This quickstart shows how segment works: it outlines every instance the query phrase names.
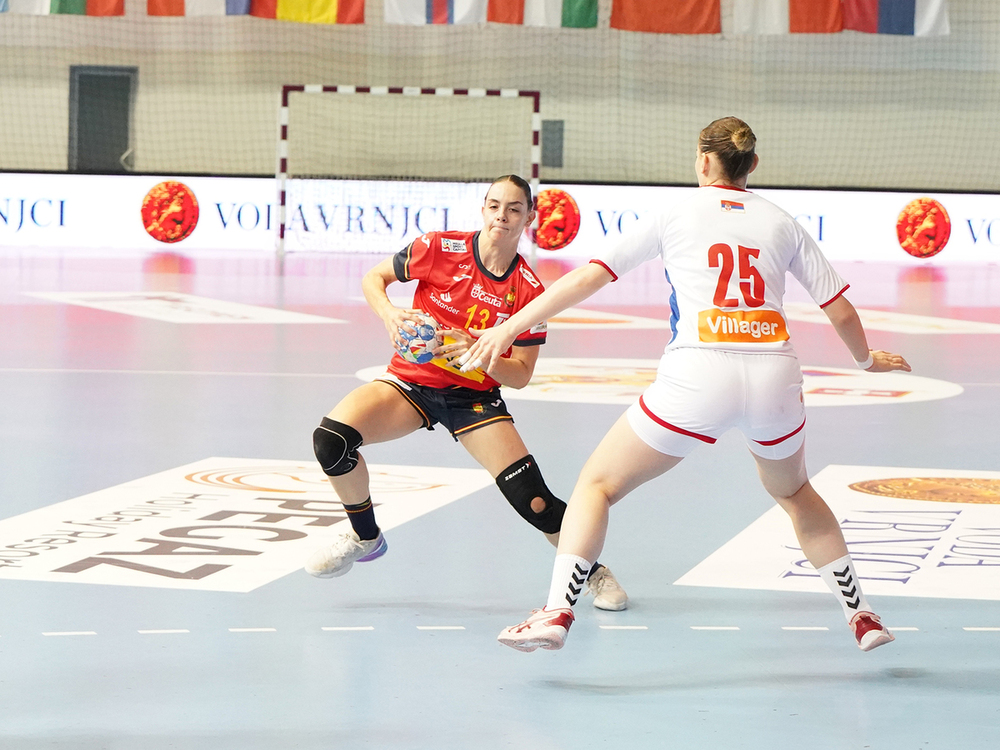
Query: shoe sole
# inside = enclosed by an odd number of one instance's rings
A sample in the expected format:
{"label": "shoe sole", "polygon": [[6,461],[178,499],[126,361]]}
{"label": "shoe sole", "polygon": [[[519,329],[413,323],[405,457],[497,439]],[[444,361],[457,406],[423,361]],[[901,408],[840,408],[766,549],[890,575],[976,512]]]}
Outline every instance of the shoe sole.
{"label": "shoe sole", "polygon": [[323,571],[322,569],[313,571],[307,567],[306,570],[311,576],[323,579],[326,579],[343,576],[353,567],[353,562],[344,566],[337,570],[330,572]]}
{"label": "shoe sole", "polygon": [[866,645],[862,643],[858,644],[860,649],[865,652],[868,652],[878,647],[894,641],[895,637],[888,631],[884,631]]}
{"label": "shoe sole", "polygon": [[374,560],[386,554],[388,547],[384,537],[378,547],[370,553],[333,571],[326,571],[322,569],[311,569],[306,565],[305,571],[314,577],[326,579],[343,576],[350,571],[355,562],[366,562]]}
{"label": "shoe sole", "polygon": [[534,651],[539,648],[547,650],[558,650],[562,648],[564,644],[563,642],[554,642],[545,640],[537,639],[526,641],[520,641],[512,639],[497,638],[500,643],[525,653],[529,653]]}
{"label": "shoe sole", "polygon": [[521,639],[513,637],[505,637],[502,635],[498,638],[498,642],[519,651],[527,653],[533,652],[538,648],[549,650],[558,650],[562,648],[564,644],[564,639],[557,639],[541,637],[528,639]]}
{"label": "shoe sole", "polygon": [[593,603],[595,608],[605,611],[622,611],[628,608],[628,601],[617,604],[599,603],[596,598]]}

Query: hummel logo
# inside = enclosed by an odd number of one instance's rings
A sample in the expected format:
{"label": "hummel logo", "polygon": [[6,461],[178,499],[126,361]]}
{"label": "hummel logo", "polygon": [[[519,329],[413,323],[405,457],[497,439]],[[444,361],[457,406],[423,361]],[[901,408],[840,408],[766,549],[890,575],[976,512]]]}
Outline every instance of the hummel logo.
{"label": "hummel logo", "polygon": [[[850,575],[850,567],[846,567],[843,572],[833,571],[837,583],[842,589],[842,595],[845,597],[847,606],[853,609],[857,609],[860,604],[860,595],[857,594],[857,585],[852,586],[854,577]],[[851,587],[849,592],[847,587]]]}

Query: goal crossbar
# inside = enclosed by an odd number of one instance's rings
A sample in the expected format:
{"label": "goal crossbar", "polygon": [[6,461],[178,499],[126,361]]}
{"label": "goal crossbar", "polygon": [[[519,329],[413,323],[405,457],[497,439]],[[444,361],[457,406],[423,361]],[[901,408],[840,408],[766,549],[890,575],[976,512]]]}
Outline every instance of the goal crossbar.
{"label": "goal crossbar", "polygon": [[473,88],[364,86],[344,85],[301,84],[283,86],[279,114],[279,132],[276,175],[278,191],[278,225],[277,248],[280,257],[284,252],[286,228],[286,211],[288,168],[289,100],[292,93],[418,97],[422,96],[441,97],[466,97],[470,99],[492,97],[511,98],[528,97],[532,103],[530,156],[531,162],[531,173],[529,181],[534,196],[538,193],[541,153],[540,91],[534,90]]}

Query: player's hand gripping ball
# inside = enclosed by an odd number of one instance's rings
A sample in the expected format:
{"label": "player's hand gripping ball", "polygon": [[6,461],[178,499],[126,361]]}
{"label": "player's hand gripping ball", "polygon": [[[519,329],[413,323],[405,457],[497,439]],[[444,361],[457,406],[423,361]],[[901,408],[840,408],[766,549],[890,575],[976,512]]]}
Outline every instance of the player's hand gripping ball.
{"label": "player's hand gripping ball", "polygon": [[411,330],[400,327],[398,339],[403,343],[397,347],[397,351],[402,358],[410,363],[423,364],[430,362],[433,358],[432,350],[440,346],[442,342],[438,336],[438,324],[435,319],[425,313],[420,313],[420,323],[411,323],[415,330]]}

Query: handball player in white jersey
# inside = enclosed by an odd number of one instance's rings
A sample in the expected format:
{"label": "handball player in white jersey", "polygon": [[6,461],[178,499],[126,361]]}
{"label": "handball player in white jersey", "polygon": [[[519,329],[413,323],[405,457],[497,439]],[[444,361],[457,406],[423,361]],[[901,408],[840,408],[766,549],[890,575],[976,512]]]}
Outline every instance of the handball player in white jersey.
{"label": "handball player in white jersey", "polygon": [[465,367],[480,366],[488,372],[516,334],[583,300],[646,260],[661,257],[669,280],[672,335],[659,365],[656,380],[614,425],[585,464],[565,513],[548,602],[521,624],[503,630],[499,642],[523,651],[561,648],[572,624],[581,571],[586,571],[604,545],[610,507],[635,488],[674,467],[697,446],[712,443],[734,426],[743,432],[765,488],[790,517],[803,552],[837,598],[859,646],[864,652],[894,640],[863,594],[836,517],[808,481],[803,447],[805,417],[800,366],[790,342],[782,302],[787,271],[793,275],[825,312],[860,369],[875,372],[911,369],[902,356],[870,349],[857,312],[843,294],[848,287],[801,226],[787,213],[746,189],[748,176],[757,166],[754,134],[745,122],[730,116],[712,123],[700,133],[696,164],[699,188],[670,209],[650,219],[590,263],[567,274],[502,325],[486,331],[464,356]]}
{"label": "handball player in white jersey", "polygon": [[[484,225],[480,231],[427,233],[373,268],[361,281],[366,301],[384,323],[394,347],[399,345],[402,328],[414,328],[423,312],[434,318],[443,341],[430,362],[418,364],[394,355],[385,375],[350,392],[321,422],[313,435],[314,453],[346,511],[352,529],[311,555],[304,566],[311,575],[324,578],[343,576],[356,563],[370,562],[384,555],[389,546],[378,525],[370,495],[368,467],[358,449],[363,445],[387,441],[440,424],[493,476],[501,493],[522,517],[556,544],[566,504],[547,488],[537,464],[520,437],[501,394],[501,386],[520,388],[529,382],[547,329],[541,321],[516,338],[497,358],[490,374],[473,370],[462,372],[456,359],[475,341],[469,330],[483,330],[508,317],[544,291],[542,285],[518,251],[519,239],[534,217],[530,185],[516,174],[499,178],[489,187],[482,210]],[[608,610],[625,610],[628,597],[608,568],[595,562],[587,572],[587,590],[594,595],[594,606]],[[411,309],[395,307],[385,293],[389,283],[417,280]]]}

